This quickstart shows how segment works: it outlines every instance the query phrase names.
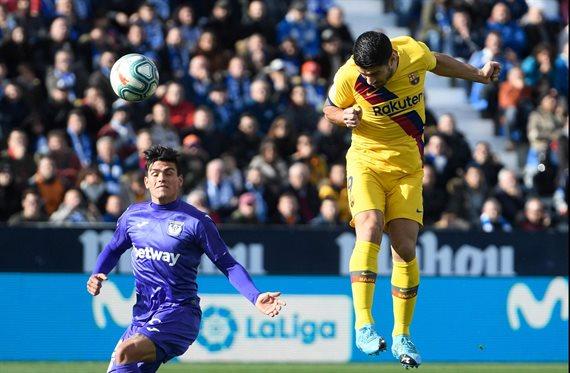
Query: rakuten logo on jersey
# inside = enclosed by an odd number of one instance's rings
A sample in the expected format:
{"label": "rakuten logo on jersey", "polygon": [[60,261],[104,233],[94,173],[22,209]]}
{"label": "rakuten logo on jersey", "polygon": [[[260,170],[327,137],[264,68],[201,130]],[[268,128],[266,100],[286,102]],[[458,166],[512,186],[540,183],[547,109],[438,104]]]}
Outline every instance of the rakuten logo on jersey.
{"label": "rakuten logo on jersey", "polygon": [[137,248],[133,246],[132,254],[135,259],[142,259],[159,260],[168,263],[169,266],[174,266],[177,262],[181,254],[177,254],[169,252],[157,250],[151,247]]}

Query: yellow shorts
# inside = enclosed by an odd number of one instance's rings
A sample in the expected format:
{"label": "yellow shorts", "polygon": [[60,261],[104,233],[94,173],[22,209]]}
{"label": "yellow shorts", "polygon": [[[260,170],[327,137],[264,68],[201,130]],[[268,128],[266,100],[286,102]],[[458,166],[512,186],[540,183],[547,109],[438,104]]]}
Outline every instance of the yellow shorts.
{"label": "yellow shorts", "polygon": [[395,171],[387,172],[383,171],[378,161],[360,151],[356,152],[349,150],[347,157],[347,182],[349,205],[352,217],[350,225],[354,227],[354,218],[358,213],[369,210],[379,210],[383,213],[385,225],[392,220],[399,218],[406,218],[417,222],[423,226],[423,203],[422,190],[423,168],[411,174]]}

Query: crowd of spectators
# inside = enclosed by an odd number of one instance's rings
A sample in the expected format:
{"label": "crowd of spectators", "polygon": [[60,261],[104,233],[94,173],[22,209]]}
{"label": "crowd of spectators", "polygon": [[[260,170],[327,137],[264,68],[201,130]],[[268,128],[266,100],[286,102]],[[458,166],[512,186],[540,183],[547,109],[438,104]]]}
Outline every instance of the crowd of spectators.
{"label": "crowd of spectators", "polygon": [[[157,143],[180,150],[184,177],[182,198],[208,213],[217,223],[341,225],[349,222],[344,155],[350,144],[350,131],[329,123],[320,113],[335,72],[349,56],[354,38],[345,22],[343,10],[330,0],[284,1],[242,0],[189,1],[173,0],[124,1],[104,0],[0,0],[0,191],[0,220],[12,224],[43,221],[56,223],[115,222],[129,204],[149,199],[144,184],[144,150]],[[474,1],[418,1],[394,2],[394,9],[400,20],[421,15],[412,31],[432,47],[480,65],[492,57],[505,63],[501,81],[489,89],[474,84],[466,88],[472,104],[485,115],[496,118],[499,135],[508,136],[514,147],[527,145],[528,156],[520,170],[506,170],[487,143],[478,143],[472,151],[463,135],[457,130],[454,115],[427,116],[424,189],[426,227],[493,230],[540,230],[562,224],[566,218],[568,114],[566,108],[568,59],[567,14],[552,13],[548,7],[557,1]],[[116,98],[108,81],[111,66],[121,55],[134,52],[143,54],[157,62],[161,81],[154,97],[136,104]],[[546,54],[534,47],[545,44]]]}

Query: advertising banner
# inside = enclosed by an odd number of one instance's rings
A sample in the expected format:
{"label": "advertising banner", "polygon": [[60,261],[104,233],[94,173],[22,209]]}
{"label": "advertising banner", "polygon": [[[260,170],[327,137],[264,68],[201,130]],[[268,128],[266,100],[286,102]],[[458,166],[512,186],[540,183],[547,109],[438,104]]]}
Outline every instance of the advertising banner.
{"label": "advertising banner", "polygon": [[[562,277],[473,278],[422,278],[412,329],[412,334],[425,362],[446,361],[529,362],[568,361],[568,278]],[[188,352],[178,359],[182,361],[332,362],[353,361],[394,361],[389,352],[373,358],[363,354],[354,347],[353,318],[348,277],[334,276],[253,276],[257,286],[263,290],[281,290],[288,304],[279,316],[272,318],[262,315],[221,276],[202,276],[198,278],[203,315],[200,335]],[[132,306],[135,301],[132,276],[111,275],[99,296],[91,297],[85,290],[87,275],[71,274],[6,274],[0,274],[0,310],[4,322],[0,344],[0,360],[107,360],[130,320]],[[377,284],[373,310],[377,328],[386,338],[390,347],[393,321],[389,277],[380,277]]]}
{"label": "advertising banner", "polygon": [[[422,231],[418,240],[417,254],[422,276],[512,277],[517,276],[568,276],[568,234],[559,232],[529,233],[525,232],[501,233],[430,231]],[[261,230],[244,227],[222,227],[220,231],[233,256],[254,275],[348,275],[348,264],[355,240],[354,232],[343,228],[281,227],[265,227]],[[17,248],[18,250],[0,250],[0,272],[61,272],[90,273],[95,264],[98,255],[113,236],[113,229],[65,228],[12,228],[0,227],[0,246],[6,248]],[[389,275],[392,270],[389,237],[384,236],[379,257],[379,275]],[[118,273],[132,273],[130,255],[123,255],[116,269]],[[221,274],[204,255],[200,269],[200,274]]]}

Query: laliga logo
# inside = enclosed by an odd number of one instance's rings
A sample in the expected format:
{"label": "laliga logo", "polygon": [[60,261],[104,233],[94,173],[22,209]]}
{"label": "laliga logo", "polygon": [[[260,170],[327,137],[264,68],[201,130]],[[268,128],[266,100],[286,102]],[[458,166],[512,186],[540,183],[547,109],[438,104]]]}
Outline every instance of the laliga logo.
{"label": "laliga logo", "polygon": [[560,316],[561,320],[568,321],[568,281],[561,277],[556,277],[550,283],[546,290],[544,297],[541,301],[536,299],[528,286],[522,283],[515,284],[510,290],[507,299],[507,314],[510,326],[513,330],[517,330],[521,327],[518,310],[520,310],[525,320],[530,327],[534,329],[543,329],[550,321],[556,304],[560,301],[561,305]]}
{"label": "laliga logo", "polygon": [[205,347],[209,352],[217,352],[229,348],[233,342],[235,333],[237,332],[237,324],[233,316],[229,310],[225,308],[211,306],[206,309],[203,314],[201,331],[197,339],[198,343]]}

